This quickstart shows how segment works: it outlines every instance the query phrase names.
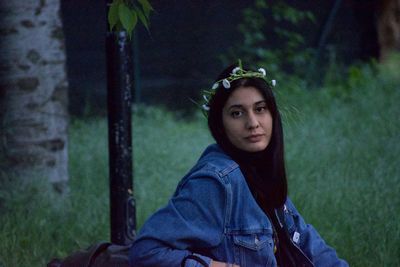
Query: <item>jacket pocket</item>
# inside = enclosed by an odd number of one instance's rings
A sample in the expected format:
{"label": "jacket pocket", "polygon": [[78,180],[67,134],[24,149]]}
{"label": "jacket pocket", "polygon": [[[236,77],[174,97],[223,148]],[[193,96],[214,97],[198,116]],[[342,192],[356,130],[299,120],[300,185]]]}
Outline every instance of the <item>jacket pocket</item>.
{"label": "jacket pocket", "polygon": [[248,233],[244,234],[242,233],[234,234],[233,239],[235,250],[235,262],[239,264],[241,267],[252,266],[276,266],[272,263],[276,261],[275,260],[273,249],[273,240],[272,232],[264,232]]}

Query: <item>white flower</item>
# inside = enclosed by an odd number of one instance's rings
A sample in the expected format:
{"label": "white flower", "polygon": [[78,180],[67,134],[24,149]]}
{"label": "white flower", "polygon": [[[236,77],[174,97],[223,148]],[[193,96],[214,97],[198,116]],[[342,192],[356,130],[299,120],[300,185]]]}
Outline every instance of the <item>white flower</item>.
{"label": "white flower", "polygon": [[232,71],[232,73],[233,75],[237,73],[239,70],[240,72],[240,67],[235,67]]}
{"label": "white flower", "polygon": [[210,108],[207,104],[203,104],[202,107],[203,110],[208,111],[210,110]]}
{"label": "white flower", "polygon": [[226,79],[225,78],[222,82],[225,89],[226,87],[226,89],[230,88],[230,82]]}
{"label": "white flower", "polygon": [[276,80],[271,80],[271,83],[274,88],[276,85]]}
{"label": "white flower", "polygon": [[263,76],[266,76],[266,70],[264,68],[260,68],[257,70],[261,73],[262,73]]}
{"label": "white flower", "polygon": [[213,90],[216,90],[218,88],[219,84],[218,83],[214,83],[212,87]]}
{"label": "white flower", "polygon": [[203,95],[203,99],[207,102],[209,102],[209,101],[206,95]]}

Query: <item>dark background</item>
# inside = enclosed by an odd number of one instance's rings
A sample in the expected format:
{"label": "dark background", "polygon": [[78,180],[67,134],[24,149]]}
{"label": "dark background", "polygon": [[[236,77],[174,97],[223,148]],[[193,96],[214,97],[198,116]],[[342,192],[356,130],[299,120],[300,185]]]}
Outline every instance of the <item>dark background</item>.
{"label": "dark background", "polygon": [[[135,70],[140,74],[136,86],[134,94],[137,102],[155,105],[164,105],[170,109],[187,110],[194,106],[189,98],[198,99],[199,91],[210,84],[223,67],[219,56],[235,43],[242,41],[237,27],[241,19],[242,10],[251,5],[253,1],[150,1],[155,10],[150,19],[151,23],[149,32],[140,24],[135,34],[136,51],[135,56],[139,67]],[[61,7],[67,51],[67,69],[69,80],[69,105],[70,113],[75,116],[86,115],[105,115],[106,109],[105,35],[107,29],[105,1],[87,0],[76,1],[64,0]],[[379,56],[379,50],[375,23],[377,14],[376,7],[378,1],[355,1],[345,0],[341,2],[340,8],[334,19],[332,29],[322,52],[334,51],[338,60],[347,64]],[[325,24],[335,1],[298,1],[285,1],[302,10],[311,10],[317,21],[300,30],[305,39],[307,46],[316,48]],[[274,43],[271,37],[270,47],[279,47],[279,43]]]}

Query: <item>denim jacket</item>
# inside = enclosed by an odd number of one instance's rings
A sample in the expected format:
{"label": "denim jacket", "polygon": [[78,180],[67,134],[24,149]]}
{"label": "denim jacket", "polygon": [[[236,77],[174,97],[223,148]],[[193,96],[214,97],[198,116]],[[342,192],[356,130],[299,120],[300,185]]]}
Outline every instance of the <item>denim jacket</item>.
{"label": "denim jacket", "polygon": [[[228,156],[216,145],[211,145],[206,150],[197,163],[185,177],[180,181],[174,194],[166,206],[160,209],[145,222],[130,250],[130,266],[140,267],[145,266],[180,266],[183,259],[189,255],[195,255],[203,259],[208,265],[213,260],[236,264],[242,267],[269,266],[277,266],[274,250],[273,228],[269,219],[256,202],[237,163]],[[340,259],[332,248],[328,246],[313,227],[305,222],[291,201],[287,199],[284,212],[285,222],[293,241],[311,261],[316,266],[349,266],[346,262]],[[186,266],[204,266],[197,261],[191,259],[184,262]]]}

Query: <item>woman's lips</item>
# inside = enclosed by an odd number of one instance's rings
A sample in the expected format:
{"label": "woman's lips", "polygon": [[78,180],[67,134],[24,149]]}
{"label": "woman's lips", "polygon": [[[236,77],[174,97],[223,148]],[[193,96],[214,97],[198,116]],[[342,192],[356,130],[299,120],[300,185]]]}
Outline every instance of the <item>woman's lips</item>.
{"label": "woman's lips", "polygon": [[245,137],[245,139],[253,143],[254,143],[258,142],[262,140],[264,136],[264,134],[256,134],[252,135]]}

